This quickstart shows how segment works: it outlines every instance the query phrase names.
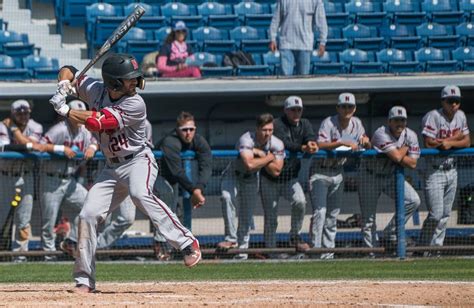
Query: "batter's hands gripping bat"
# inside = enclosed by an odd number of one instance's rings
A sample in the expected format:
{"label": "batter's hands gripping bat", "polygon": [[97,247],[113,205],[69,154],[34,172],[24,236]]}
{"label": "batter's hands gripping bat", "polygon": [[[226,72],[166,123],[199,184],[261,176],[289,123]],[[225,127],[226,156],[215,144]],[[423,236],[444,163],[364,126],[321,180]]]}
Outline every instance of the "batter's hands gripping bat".
{"label": "batter's hands gripping bat", "polygon": [[132,28],[145,13],[145,9],[141,6],[137,5],[132,13],[116,28],[112,34],[102,46],[91,61],[88,64],[79,74],[73,82],[72,85],[73,85],[79,80],[80,80],[87,71],[103,56]]}

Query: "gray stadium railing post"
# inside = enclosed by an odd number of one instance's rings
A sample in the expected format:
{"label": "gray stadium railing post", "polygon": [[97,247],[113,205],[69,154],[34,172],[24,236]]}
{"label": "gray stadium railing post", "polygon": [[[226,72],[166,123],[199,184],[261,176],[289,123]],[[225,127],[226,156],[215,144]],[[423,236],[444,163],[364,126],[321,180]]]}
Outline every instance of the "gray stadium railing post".
{"label": "gray stadium railing post", "polygon": [[397,256],[402,260],[406,258],[406,245],[405,222],[405,209],[404,202],[405,196],[404,185],[405,179],[404,168],[401,166],[397,166],[395,172],[395,194],[396,198],[395,202],[396,208],[397,232]]}

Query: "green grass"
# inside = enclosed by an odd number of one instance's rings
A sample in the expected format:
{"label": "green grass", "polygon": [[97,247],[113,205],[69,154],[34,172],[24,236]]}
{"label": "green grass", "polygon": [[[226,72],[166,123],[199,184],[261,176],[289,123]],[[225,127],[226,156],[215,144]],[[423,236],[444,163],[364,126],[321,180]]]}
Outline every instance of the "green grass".
{"label": "green grass", "polygon": [[[208,264],[201,264],[195,268],[189,270],[180,264],[170,264],[166,265],[129,263],[97,263],[97,280],[102,281],[186,281],[211,280],[263,280],[278,279],[291,280],[302,279],[306,280],[345,279],[410,280],[440,280],[463,281],[474,281],[474,259],[430,259],[426,260],[391,261],[363,260],[345,260],[331,261],[266,263],[252,262]],[[72,280],[72,264],[25,263],[23,264],[0,264],[0,283],[13,282],[68,282]]]}

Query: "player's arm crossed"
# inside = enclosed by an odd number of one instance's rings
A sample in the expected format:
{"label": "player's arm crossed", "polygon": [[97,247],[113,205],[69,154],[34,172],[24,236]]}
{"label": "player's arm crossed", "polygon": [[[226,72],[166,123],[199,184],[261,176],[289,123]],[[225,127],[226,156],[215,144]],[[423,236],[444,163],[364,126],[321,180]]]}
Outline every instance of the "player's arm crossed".
{"label": "player's arm crossed", "polygon": [[243,164],[245,168],[248,172],[256,172],[258,171],[267,165],[274,160],[275,160],[275,158],[274,154],[270,152],[266,154],[262,157],[254,155],[254,151],[249,149],[250,150],[241,150],[240,152],[240,156],[242,160]]}
{"label": "player's arm crossed", "polygon": [[284,164],[284,160],[282,159],[276,159],[272,161],[264,167],[267,172],[274,177],[278,177],[281,173]]}

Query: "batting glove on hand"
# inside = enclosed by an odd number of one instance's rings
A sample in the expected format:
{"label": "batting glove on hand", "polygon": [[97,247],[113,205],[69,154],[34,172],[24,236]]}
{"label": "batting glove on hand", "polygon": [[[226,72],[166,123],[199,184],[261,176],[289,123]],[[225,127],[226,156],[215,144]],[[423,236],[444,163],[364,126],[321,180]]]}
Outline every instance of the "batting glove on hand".
{"label": "batting glove on hand", "polygon": [[51,97],[49,101],[53,106],[56,112],[61,115],[66,117],[70,109],[70,108],[66,103],[66,96],[60,93],[56,93],[53,97]]}
{"label": "batting glove on hand", "polygon": [[75,86],[74,88],[69,80],[61,80],[57,85],[57,89],[56,93],[59,93],[65,95],[63,96],[71,95],[75,95],[76,93]]}

